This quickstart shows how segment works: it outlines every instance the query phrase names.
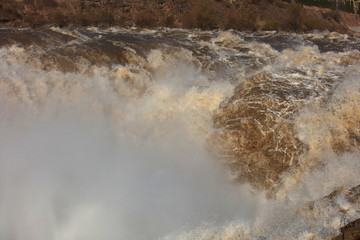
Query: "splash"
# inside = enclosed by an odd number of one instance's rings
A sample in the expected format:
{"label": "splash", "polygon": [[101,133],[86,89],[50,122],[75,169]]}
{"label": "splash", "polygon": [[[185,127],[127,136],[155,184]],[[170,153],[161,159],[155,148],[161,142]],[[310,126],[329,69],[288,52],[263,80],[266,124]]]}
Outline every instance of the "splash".
{"label": "splash", "polygon": [[[54,28],[43,30],[0,30],[17,45],[5,44],[0,49],[0,103],[2,107],[0,120],[0,238],[7,239],[65,240],[80,239],[285,239],[321,239],[336,234],[341,210],[347,208],[350,219],[359,217],[358,205],[339,195],[335,204],[321,204],[323,197],[342,187],[350,189],[359,184],[358,143],[358,76],[359,53],[353,37],[327,33],[300,35],[264,33],[258,35],[235,32],[207,32],[165,29],[148,31],[121,29],[80,29],[72,30]],[[265,176],[267,187],[274,189],[272,197],[254,187]],[[248,179],[241,184],[230,178],[237,174],[244,175],[244,166],[248,167]],[[325,36],[328,45],[315,46],[320,36]],[[338,39],[344,39],[337,52],[332,50]],[[289,43],[284,50],[277,45],[278,40]],[[275,162],[282,166],[281,171],[273,168]],[[312,205],[319,209],[312,212],[306,207]],[[220,133],[219,141],[214,141],[214,136]],[[243,160],[242,164],[236,163],[238,156]],[[221,151],[228,146],[227,153]]]}
{"label": "splash", "polygon": [[[234,210],[250,215],[249,210],[237,203],[243,199],[245,205],[251,207],[250,200],[240,192],[239,187],[228,184],[212,156],[207,153],[203,136],[210,133],[212,126],[211,114],[233,87],[227,83],[211,83],[190,64],[191,54],[185,51],[175,57],[158,50],[150,51],[145,60],[147,67],[134,72],[133,66],[92,67],[92,74],[72,73],[39,70],[26,59],[32,53],[20,47],[2,48],[4,57],[1,61],[1,102],[3,109],[1,120],[1,174],[2,215],[0,223],[0,236],[5,239],[119,239],[155,239],[180,228],[199,225],[203,221],[218,221],[235,217]],[[182,74],[186,67],[188,74]]]}

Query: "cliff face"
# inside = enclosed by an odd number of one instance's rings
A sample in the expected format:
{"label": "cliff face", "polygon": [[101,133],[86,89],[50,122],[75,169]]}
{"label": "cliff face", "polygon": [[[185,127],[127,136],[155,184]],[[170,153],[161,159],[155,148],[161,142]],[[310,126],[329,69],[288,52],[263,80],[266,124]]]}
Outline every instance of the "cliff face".
{"label": "cliff face", "polygon": [[46,25],[69,26],[98,26],[102,27],[115,26],[128,26],[153,27],[160,26],[211,29],[218,28],[226,29],[230,28],[240,30],[253,30],[257,29],[274,30],[305,31],[314,29],[346,32],[342,19],[349,19],[348,14],[340,13],[327,9],[308,8],[280,1],[256,0],[245,1],[235,0],[214,0],[206,1],[198,0],[192,1],[186,0],[88,0],[3,0],[0,4],[0,26],[30,26],[34,27]]}

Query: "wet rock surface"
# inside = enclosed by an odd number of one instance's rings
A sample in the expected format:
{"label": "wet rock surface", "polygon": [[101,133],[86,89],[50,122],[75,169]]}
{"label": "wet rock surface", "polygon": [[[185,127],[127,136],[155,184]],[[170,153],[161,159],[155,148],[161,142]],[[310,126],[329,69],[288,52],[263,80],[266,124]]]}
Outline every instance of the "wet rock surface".
{"label": "wet rock surface", "polygon": [[341,239],[355,240],[359,240],[360,238],[360,219],[358,219],[348,224],[340,229],[341,233],[340,235],[332,239],[336,240]]}
{"label": "wet rock surface", "polygon": [[358,219],[354,221],[341,228],[341,234],[332,239],[335,240],[359,240],[360,238],[360,219]]}

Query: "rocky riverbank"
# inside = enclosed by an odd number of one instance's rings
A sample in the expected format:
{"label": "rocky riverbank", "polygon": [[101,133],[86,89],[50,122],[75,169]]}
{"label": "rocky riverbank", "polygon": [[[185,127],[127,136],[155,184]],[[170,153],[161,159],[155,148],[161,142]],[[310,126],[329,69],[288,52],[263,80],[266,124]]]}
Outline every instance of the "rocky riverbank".
{"label": "rocky riverbank", "polygon": [[329,9],[306,6],[294,3],[290,3],[278,0],[252,0],[248,1],[232,0],[214,0],[206,1],[198,0],[194,1],[186,0],[148,0],[144,1],[136,0],[131,1],[126,0],[23,0],[3,0],[0,4],[0,26],[19,27],[34,27],[54,25],[59,26],[95,26],[102,27],[117,26],[161,27],[172,27],[214,29],[261,30],[298,31],[325,30],[343,32],[353,32],[349,29],[359,26],[359,22],[353,14]]}

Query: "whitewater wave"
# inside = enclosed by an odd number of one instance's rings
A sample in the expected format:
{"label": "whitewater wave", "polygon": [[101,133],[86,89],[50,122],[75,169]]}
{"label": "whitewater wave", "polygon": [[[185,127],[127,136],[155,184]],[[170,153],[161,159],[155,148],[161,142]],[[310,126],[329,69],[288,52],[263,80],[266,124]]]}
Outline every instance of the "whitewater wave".
{"label": "whitewater wave", "polygon": [[[359,218],[359,204],[340,197],[336,198],[336,203],[320,204],[322,198],[340,187],[349,189],[359,185],[358,82],[360,55],[356,37],[332,33],[296,34],[279,34],[272,32],[250,34],[235,32],[210,32],[164,29],[145,31],[134,29],[68,29],[53,28],[40,30],[22,29],[0,29],[0,103],[2,107],[0,118],[0,237],[4,239],[68,240],[76,239],[323,239],[337,233],[343,209],[347,209],[348,219]],[[317,213],[306,208],[310,201],[319,201]]]}

